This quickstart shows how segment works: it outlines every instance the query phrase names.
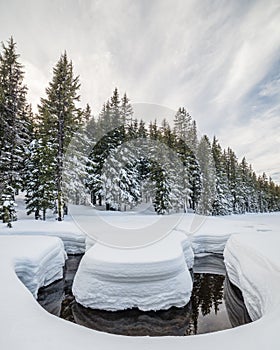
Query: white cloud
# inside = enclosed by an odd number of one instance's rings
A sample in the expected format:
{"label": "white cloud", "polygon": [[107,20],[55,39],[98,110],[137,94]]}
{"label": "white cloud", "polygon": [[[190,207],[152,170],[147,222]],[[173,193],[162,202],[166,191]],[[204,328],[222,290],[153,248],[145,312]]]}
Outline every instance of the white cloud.
{"label": "white cloud", "polygon": [[240,28],[236,30],[238,34],[238,47],[232,54],[232,60],[228,67],[228,70],[223,89],[216,99],[226,104],[231,104],[231,101],[235,101],[242,98],[257,84],[262,80],[269,71],[272,65],[278,58],[280,50],[280,29],[279,31],[280,8],[275,6],[268,6],[267,2],[259,1],[248,13],[240,24]]}
{"label": "white cloud", "polygon": [[280,95],[280,78],[279,78],[268,82],[262,86],[261,87],[261,91],[259,92],[259,96],[265,97],[269,97],[277,95]]}
{"label": "white cloud", "polygon": [[238,125],[236,124],[230,124],[224,128],[222,133],[218,136],[223,146],[229,145],[234,150],[235,150],[240,160],[245,156],[248,162],[251,163],[258,174],[265,172],[269,175],[276,181],[280,182],[279,179],[280,139],[280,123],[279,119],[280,111],[280,104],[279,104],[253,119]]}
{"label": "white cloud", "polygon": [[33,110],[36,112],[37,110],[37,106],[40,102],[40,98],[45,96],[44,95],[45,89],[47,87],[50,77],[50,75],[48,75],[44,74],[44,71],[30,62],[22,60],[21,60],[23,64],[25,72],[26,72],[25,79],[25,84],[27,85],[28,89],[28,93],[27,97],[29,101],[32,105]]}

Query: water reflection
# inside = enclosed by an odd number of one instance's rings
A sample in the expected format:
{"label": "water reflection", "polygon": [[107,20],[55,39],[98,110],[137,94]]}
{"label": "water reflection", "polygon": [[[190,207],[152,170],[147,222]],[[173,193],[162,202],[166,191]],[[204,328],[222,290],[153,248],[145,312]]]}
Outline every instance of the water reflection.
{"label": "water reflection", "polygon": [[152,336],[173,335],[180,336],[185,335],[185,332],[189,325],[191,312],[190,302],[185,308],[177,308],[173,307],[167,310],[157,311],[158,312],[152,311],[145,312],[135,309],[113,312],[98,310],[90,310],[75,302],[72,305],[72,312],[76,323],[101,331],[111,333],[134,336],[139,335],[137,336],[147,335]]}
{"label": "water reflection", "polygon": [[229,276],[226,276],[224,284],[224,295],[225,303],[227,310],[230,322],[231,322],[232,327],[235,327],[251,322],[251,320],[245,305],[243,297],[241,291],[235,286],[231,283],[228,277]]}
{"label": "water reflection", "polygon": [[250,321],[243,301],[241,292],[233,286],[225,275],[225,269],[222,256],[212,255],[195,259],[193,274],[194,283],[192,296],[190,302],[183,308],[173,307],[167,310],[145,312],[135,309],[113,312],[86,308],[76,302],[71,291],[74,276],[82,256],[69,256],[65,270],[64,279],[56,282],[47,287],[41,288],[38,295],[38,301],[46,310],[65,319],[96,330],[123,335],[176,336],[205,333],[225,329],[246,323]]}

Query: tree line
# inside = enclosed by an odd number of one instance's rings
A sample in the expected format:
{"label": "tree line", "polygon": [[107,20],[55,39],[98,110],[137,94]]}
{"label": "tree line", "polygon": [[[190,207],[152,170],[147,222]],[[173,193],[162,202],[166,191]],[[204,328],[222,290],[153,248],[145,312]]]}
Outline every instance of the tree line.
{"label": "tree line", "polygon": [[45,97],[41,99],[37,113],[33,113],[31,106],[27,101],[27,88],[24,82],[24,69],[19,60],[15,42],[11,37],[2,47],[0,54],[0,190],[0,213],[2,221],[9,224],[16,219],[15,196],[19,191],[25,191],[26,209],[28,214],[34,213],[36,219],[45,219],[47,210],[54,210],[60,222],[68,210],[67,203],[86,204],[89,200],[93,205],[109,210],[126,210],[135,206],[144,201],[150,203],[158,214],[164,214],[182,211],[191,211],[206,215],[218,215],[237,214],[249,212],[267,212],[280,210],[280,186],[276,184],[264,173],[258,176],[244,157],[240,162],[231,148],[223,149],[215,136],[211,142],[207,135],[198,138],[196,123],[183,106],[174,114],[173,127],[164,119],[160,124],[155,120],[147,124],[141,119],[135,117],[131,103],[125,93],[121,98],[117,87],[96,118],[92,117],[90,105],[81,109],[79,92],[80,86],[79,77],[74,74],[72,61],[68,57],[66,51],[62,54],[53,69],[53,76],[46,89]]}

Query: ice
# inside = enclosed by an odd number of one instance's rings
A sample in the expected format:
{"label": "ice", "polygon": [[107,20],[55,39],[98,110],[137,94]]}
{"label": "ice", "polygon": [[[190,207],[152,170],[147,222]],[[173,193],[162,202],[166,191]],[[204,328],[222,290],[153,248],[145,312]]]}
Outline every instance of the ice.
{"label": "ice", "polygon": [[97,243],[87,251],[81,262],[73,283],[73,293],[79,303],[86,307],[112,311],[137,307],[142,311],[166,309],[172,306],[182,307],[187,304],[190,298],[192,289],[192,280],[188,269],[193,266],[193,254],[186,236],[181,233],[175,231],[155,244],[136,249],[121,249],[107,246]]}

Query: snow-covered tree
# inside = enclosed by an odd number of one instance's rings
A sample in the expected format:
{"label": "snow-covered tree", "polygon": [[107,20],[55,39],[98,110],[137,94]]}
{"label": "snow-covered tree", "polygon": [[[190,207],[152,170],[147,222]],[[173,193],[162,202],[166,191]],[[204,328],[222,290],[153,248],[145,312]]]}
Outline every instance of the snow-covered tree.
{"label": "snow-covered tree", "polygon": [[120,111],[120,117],[121,121],[124,125],[127,124],[132,121],[133,113],[133,109],[129,100],[126,93],[125,93],[121,100]]}
{"label": "snow-covered tree", "polygon": [[27,89],[23,82],[24,74],[23,67],[19,61],[19,56],[16,51],[16,44],[11,37],[6,44],[2,43],[2,51],[0,54],[0,196],[10,196],[14,201],[14,196],[17,191],[23,187],[23,179],[24,163],[26,159],[26,150],[30,141],[31,123],[31,112],[30,107],[27,103],[26,98]]}
{"label": "snow-covered tree", "polygon": [[26,98],[27,89],[23,82],[24,73],[23,68],[18,59],[20,57],[16,52],[16,45],[12,37],[5,46],[2,42],[2,48],[3,52],[0,55],[0,117],[1,124],[0,141],[1,145],[0,154],[0,167],[2,184],[4,182],[15,190],[22,187],[21,179],[22,171],[24,164],[26,147],[28,144],[30,136],[29,134],[31,121],[30,120],[30,109],[27,103]]}
{"label": "snow-covered tree", "polygon": [[40,135],[44,141],[52,143],[55,150],[54,161],[56,165],[55,179],[56,185],[57,219],[61,222],[64,214],[65,200],[62,189],[62,179],[64,155],[71,140],[74,134],[81,125],[83,121],[83,111],[77,105],[79,98],[78,91],[80,86],[78,77],[74,76],[72,63],[68,58],[65,51],[58,61],[53,70],[53,78],[46,90],[46,97],[41,99],[40,105],[38,106],[40,123],[39,127]]}
{"label": "snow-covered tree", "polygon": [[223,151],[215,136],[212,145],[212,153],[215,166],[216,182],[215,180],[216,186],[216,194],[215,199],[213,203],[213,215],[227,215],[232,213],[232,204],[233,198],[230,191],[226,168],[225,158],[223,156]]}
{"label": "snow-covered tree", "polygon": [[192,120],[191,116],[190,115],[186,110],[184,107],[180,107],[175,115],[174,120],[174,132],[177,138],[182,140],[193,153],[196,153],[197,146],[198,144],[197,133],[196,122]]}
{"label": "snow-covered tree", "polygon": [[56,195],[57,191],[55,178],[56,170],[56,164],[55,160],[56,150],[53,143],[45,141],[41,139],[34,139],[31,143],[28,150],[28,159],[26,163],[25,172],[26,203],[27,214],[35,213],[35,220],[42,218],[44,221],[46,218],[46,213],[47,209],[53,209],[55,206]]}
{"label": "snow-covered tree", "polygon": [[202,176],[202,189],[198,205],[197,212],[204,215],[212,215],[213,211],[213,204],[215,200],[216,196],[216,180],[215,167],[211,149],[210,141],[205,134],[200,141],[198,147],[197,153]]}
{"label": "snow-covered tree", "polygon": [[[12,226],[12,222],[18,219],[17,218],[15,207],[16,205],[12,195],[2,193],[0,200],[0,218],[4,224],[5,222],[10,229]],[[6,188],[7,192],[9,192],[9,190],[10,189]]]}

